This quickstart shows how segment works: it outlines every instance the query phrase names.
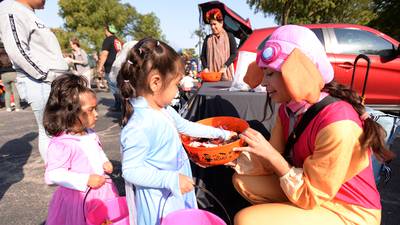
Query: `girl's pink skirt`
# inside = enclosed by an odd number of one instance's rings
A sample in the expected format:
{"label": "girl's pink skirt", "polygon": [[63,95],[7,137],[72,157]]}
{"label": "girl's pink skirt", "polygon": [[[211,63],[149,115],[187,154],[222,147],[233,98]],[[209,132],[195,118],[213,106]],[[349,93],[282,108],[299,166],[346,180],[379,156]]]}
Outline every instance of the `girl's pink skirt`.
{"label": "girl's pink skirt", "polygon": [[[83,192],[59,186],[55,192],[49,206],[48,215],[46,222],[46,225],[86,225],[84,216],[83,207],[83,203],[86,193],[87,192]],[[106,182],[103,186],[98,189],[91,189],[86,199],[85,207],[85,211],[87,211],[99,204],[103,201],[109,199],[116,197],[118,194],[116,187],[111,183]]]}

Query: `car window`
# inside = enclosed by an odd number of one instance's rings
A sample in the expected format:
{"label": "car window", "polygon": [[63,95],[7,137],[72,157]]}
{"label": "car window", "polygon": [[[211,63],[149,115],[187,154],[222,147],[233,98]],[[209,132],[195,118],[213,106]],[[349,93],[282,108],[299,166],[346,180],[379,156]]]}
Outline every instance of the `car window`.
{"label": "car window", "polygon": [[240,24],[232,19],[230,16],[225,16],[224,19],[224,25],[226,25],[227,29],[233,31],[238,31],[240,28]]}
{"label": "car window", "polygon": [[325,49],[325,43],[323,35],[322,29],[318,28],[319,29],[311,29],[315,34],[320,41],[324,47]]}
{"label": "car window", "polygon": [[[324,47],[325,49],[325,43],[324,41],[322,29],[318,29],[320,28],[316,29],[311,29],[315,34],[318,38]],[[264,48],[265,42],[267,42],[269,40],[270,36],[270,34],[268,37],[261,42],[257,49],[258,50],[262,50],[263,46]]]}
{"label": "car window", "polygon": [[335,28],[334,31],[339,47],[337,51],[338,54],[362,54],[379,55],[379,53],[386,52],[393,49],[393,45],[386,40],[370,32],[361,30],[340,28]]}

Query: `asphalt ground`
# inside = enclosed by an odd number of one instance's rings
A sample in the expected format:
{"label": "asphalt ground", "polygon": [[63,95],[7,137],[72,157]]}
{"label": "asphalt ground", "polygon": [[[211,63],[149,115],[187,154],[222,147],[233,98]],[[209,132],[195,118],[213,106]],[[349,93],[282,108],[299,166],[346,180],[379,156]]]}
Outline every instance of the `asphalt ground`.
{"label": "asphalt ground", "polygon": [[[43,178],[44,172],[44,164],[40,157],[37,147],[38,137],[36,123],[32,112],[27,105],[24,110],[19,112],[6,112],[4,108],[0,108],[0,225],[36,225],[41,224],[45,221],[47,214],[47,207],[55,187],[46,185]],[[99,113],[99,119],[96,125],[96,131],[99,136],[105,151],[109,158],[116,162],[120,162],[119,143],[119,136],[120,128],[118,124],[119,113],[108,111],[113,101],[111,93],[99,92],[97,94],[99,105],[98,109]],[[391,163],[392,173],[392,178],[388,184],[380,187],[383,208],[382,225],[400,225],[400,156]],[[400,137],[398,137],[395,142],[392,148],[400,154]]]}

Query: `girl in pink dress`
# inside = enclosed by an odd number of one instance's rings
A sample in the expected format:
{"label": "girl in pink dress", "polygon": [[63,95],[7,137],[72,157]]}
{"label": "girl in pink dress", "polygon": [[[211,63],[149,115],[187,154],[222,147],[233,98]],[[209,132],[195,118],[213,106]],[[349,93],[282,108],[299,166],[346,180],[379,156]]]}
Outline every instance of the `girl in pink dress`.
{"label": "girl in pink dress", "polygon": [[[45,108],[43,123],[48,135],[52,136],[48,149],[45,176],[46,183],[58,185],[49,206],[48,215],[46,225],[73,225],[86,225],[84,213],[100,204],[105,200],[118,196],[116,187],[112,184],[111,180],[106,178],[105,173],[111,173],[114,168],[103,151],[98,137],[93,130],[98,115],[96,111],[97,104],[96,95],[91,89],[87,88],[87,81],[81,77],[69,74],[65,74],[56,79],[52,84],[50,95]],[[84,200],[86,194],[85,208],[83,208]],[[87,191],[91,188],[90,192]]]}

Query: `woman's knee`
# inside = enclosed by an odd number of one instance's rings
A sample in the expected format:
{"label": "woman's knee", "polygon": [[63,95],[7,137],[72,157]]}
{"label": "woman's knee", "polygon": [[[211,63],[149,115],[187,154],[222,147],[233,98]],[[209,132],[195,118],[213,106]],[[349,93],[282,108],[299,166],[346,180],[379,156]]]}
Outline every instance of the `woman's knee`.
{"label": "woman's knee", "polygon": [[250,225],[250,224],[246,222],[249,220],[247,212],[248,210],[248,208],[245,208],[241,210],[237,213],[236,214],[234,218],[234,225]]}
{"label": "woman's knee", "polygon": [[260,210],[260,205],[256,205],[258,206],[252,206],[245,208],[241,210],[235,215],[234,220],[234,225],[256,225],[269,224],[271,221],[268,220],[268,217],[266,217],[266,211]]}

